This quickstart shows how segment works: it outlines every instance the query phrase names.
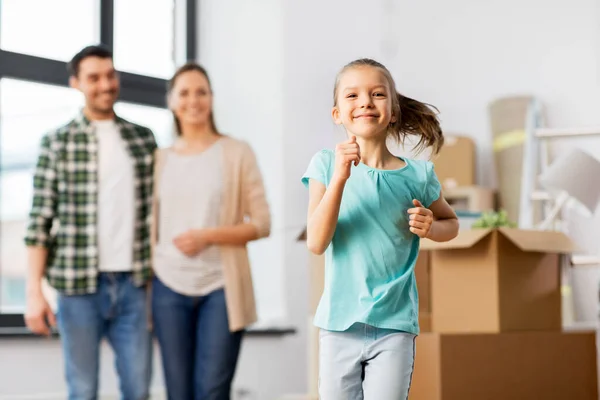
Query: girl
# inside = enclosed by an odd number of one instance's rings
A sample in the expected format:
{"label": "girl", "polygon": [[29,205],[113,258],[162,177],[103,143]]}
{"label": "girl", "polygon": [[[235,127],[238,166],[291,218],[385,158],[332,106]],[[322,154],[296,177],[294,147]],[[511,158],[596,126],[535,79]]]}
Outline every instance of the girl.
{"label": "girl", "polygon": [[336,124],[344,126],[350,139],[337,145],[335,152],[323,149],[313,157],[302,180],[310,192],[307,231],[307,246],[316,254],[326,253],[325,288],[315,316],[315,323],[320,329],[320,398],[324,400],[344,399],[395,400],[407,398],[411,381],[415,352],[415,339],[418,332],[418,300],[414,272],[420,237],[442,242],[454,238],[458,232],[458,223],[455,213],[441,195],[441,186],[430,162],[395,157],[387,148],[386,141],[390,135],[402,143],[407,135],[421,135],[416,149],[431,147],[436,154],[444,143],[437,116],[426,105],[398,94],[391,74],[382,64],[369,59],[360,59],[347,64],[338,75],[334,89],[334,104],[332,115]]}
{"label": "girl", "polygon": [[153,325],[160,346],[168,398],[174,400],[229,399],[244,328],[257,320],[246,246],[247,242],[268,236],[270,229],[270,216],[260,172],[253,152],[247,144],[219,133],[215,126],[212,108],[212,93],[206,70],[192,62],[180,68],[168,83],[168,103],[174,115],[178,137],[173,147],[157,151],[155,174],[152,243],[155,275],[152,287],[152,303]]}

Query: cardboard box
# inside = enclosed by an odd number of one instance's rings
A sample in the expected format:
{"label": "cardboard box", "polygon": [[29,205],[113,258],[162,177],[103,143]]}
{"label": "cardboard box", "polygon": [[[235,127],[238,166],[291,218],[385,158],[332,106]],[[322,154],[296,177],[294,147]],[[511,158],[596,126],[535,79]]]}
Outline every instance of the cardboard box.
{"label": "cardboard box", "polygon": [[419,324],[420,332],[423,333],[428,332],[432,332],[431,319],[431,313],[426,311],[419,311]]}
{"label": "cardboard box", "polygon": [[595,331],[566,333],[560,332],[534,332],[487,334],[444,334],[432,333],[422,334],[417,338],[415,366],[409,400],[529,400],[538,399],[551,400],[558,399],[598,400]]}
{"label": "cardboard box", "polygon": [[482,212],[495,210],[495,193],[493,189],[486,188],[478,186],[462,186],[460,187],[444,189],[443,196],[449,204],[455,210],[475,212]]}
{"label": "cardboard box", "polygon": [[471,138],[463,136],[452,136],[450,135],[445,137],[445,142],[439,153],[433,160],[438,178],[443,187],[447,189],[463,186],[475,185],[475,171],[476,159],[475,142]]}
{"label": "cardboard box", "polygon": [[[307,359],[308,368],[307,379],[308,393],[297,397],[285,397],[285,399],[318,399],[319,354],[319,329],[314,324],[314,318],[324,287],[325,255],[316,255],[309,252],[309,315],[307,321],[307,348],[308,346]],[[306,229],[304,229],[297,238],[298,241],[306,241]]]}
{"label": "cardboard box", "polygon": [[320,329],[314,325],[313,321],[314,319],[314,315],[310,315],[307,322],[308,362],[308,394],[314,396],[318,396],[319,361],[319,336]]}
{"label": "cardboard box", "polygon": [[[310,293],[309,296],[309,311],[314,316],[324,288],[324,283],[325,255],[316,255],[309,252],[309,289]],[[295,240],[305,242],[307,233],[307,232],[305,227]]]}
{"label": "cardboard box", "polygon": [[421,240],[421,249],[430,251],[430,278],[432,325],[432,331],[445,333],[462,332],[489,333],[511,331],[542,330],[562,330],[561,302],[560,254],[573,252],[575,245],[563,233],[547,231],[534,231],[502,228],[497,229],[479,229],[463,231],[452,241],[439,243],[426,240]]}
{"label": "cardboard box", "polygon": [[325,255],[316,255],[310,252],[310,279],[309,283],[310,297],[310,307],[309,312],[314,316],[324,289],[324,281],[325,259]]}
{"label": "cardboard box", "polygon": [[432,332],[431,317],[431,296],[430,253],[429,251],[420,251],[417,260],[415,267],[415,277],[417,285],[419,304],[419,308],[418,313],[420,332]]}
{"label": "cardboard box", "polygon": [[428,313],[431,312],[430,293],[430,287],[431,283],[430,278],[430,253],[427,251],[420,251],[417,260],[415,267],[415,277],[417,286],[419,303],[419,312],[423,311]]}

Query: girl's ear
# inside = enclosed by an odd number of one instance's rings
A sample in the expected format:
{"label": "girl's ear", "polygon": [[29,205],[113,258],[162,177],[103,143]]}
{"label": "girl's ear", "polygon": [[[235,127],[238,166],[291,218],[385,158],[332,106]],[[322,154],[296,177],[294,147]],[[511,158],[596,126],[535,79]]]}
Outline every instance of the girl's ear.
{"label": "girl's ear", "polygon": [[341,125],[342,123],[342,121],[340,117],[340,113],[338,108],[337,107],[333,107],[332,110],[332,117],[334,121],[337,125]]}

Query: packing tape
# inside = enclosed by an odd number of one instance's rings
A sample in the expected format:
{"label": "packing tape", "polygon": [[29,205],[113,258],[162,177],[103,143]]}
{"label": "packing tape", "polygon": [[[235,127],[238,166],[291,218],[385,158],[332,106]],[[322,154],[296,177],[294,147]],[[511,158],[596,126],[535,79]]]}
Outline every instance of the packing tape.
{"label": "packing tape", "polygon": [[502,133],[495,137],[493,141],[493,152],[499,152],[508,148],[520,145],[524,143],[526,138],[526,134],[525,130],[514,130]]}

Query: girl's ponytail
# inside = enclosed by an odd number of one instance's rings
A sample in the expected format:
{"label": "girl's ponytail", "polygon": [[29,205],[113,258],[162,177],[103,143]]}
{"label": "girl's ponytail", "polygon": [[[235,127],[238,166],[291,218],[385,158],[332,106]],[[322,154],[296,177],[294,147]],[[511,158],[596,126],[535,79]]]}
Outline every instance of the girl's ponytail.
{"label": "girl's ponytail", "polygon": [[434,107],[405,96],[397,92],[397,107],[395,107],[396,122],[391,122],[388,133],[401,143],[403,143],[408,135],[414,135],[421,136],[415,147],[417,153],[428,147],[432,147],[432,153],[437,154],[444,143],[444,139],[440,124],[435,111],[431,108],[438,110]]}

